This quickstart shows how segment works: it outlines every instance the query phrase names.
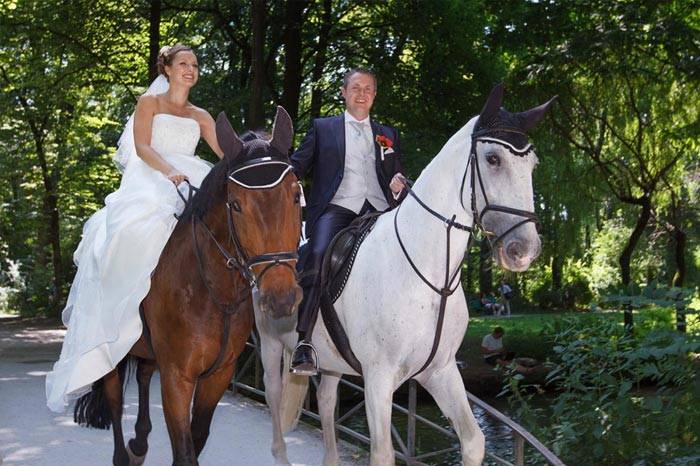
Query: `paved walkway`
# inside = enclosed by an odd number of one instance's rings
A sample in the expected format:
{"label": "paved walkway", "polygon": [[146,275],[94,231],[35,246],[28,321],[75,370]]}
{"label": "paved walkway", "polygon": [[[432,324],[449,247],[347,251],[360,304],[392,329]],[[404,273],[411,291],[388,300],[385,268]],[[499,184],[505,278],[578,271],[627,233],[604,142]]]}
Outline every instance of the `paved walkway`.
{"label": "paved walkway", "polygon": [[[21,319],[0,315],[0,466],[90,466],[111,464],[113,444],[111,431],[82,428],[73,423],[72,410],[63,415],[54,414],[45,405],[45,375],[57,359],[64,333],[62,329],[41,319]],[[271,438],[271,426],[269,413],[265,405],[226,392],[215,413],[209,439],[200,459],[202,466],[273,466],[274,461],[270,452]],[[154,428],[149,438],[150,449],[144,465],[170,465],[172,458],[161,403],[158,374],[152,382],[151,401],[151,415]],[[323,447],[320,431],[302,425],[286,436],[289,460],[296,466],[321,466]],[[137,411],[136,382],[127,388],[124,426],[125,436],[131,438]],[[357,455],[352,446],[340,444],[341,463],[345,466],[368,465],[367,454]]]}

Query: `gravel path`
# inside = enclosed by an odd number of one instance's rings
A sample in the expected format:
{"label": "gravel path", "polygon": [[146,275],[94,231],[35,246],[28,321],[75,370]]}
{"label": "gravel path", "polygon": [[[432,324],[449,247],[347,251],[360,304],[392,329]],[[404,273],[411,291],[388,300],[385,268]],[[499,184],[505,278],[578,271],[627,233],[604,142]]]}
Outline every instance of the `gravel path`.
{"label": "gravel path", "polygon": [[[72,422],[72,409],[62,415],[51,412],[45,405],[45,376],[59,355],[64,332],[60,323],[38,318],[22,318],[0,315],[0,466],[90,466],[111,464],[113,443],[111,431],[81,428]],[[214,416],[210,437],[200,459],[202,466],[256,466],[275,465],[270,451],[271,439],[271,422],[266,406],[239,395],[235,396],[228,391],[221,400]],[[150,450],[144,465],[171,465],[172,459],[162,408],[157,373],[152,384],[151,401],[151,415],[154,428],[149,438]],[[321,466],[323,449],[320,431],[301,425],[293,432],[287,435],[288,455],[294,466]],[[127,389],[124,426],[125,436],[132,437],[137,410],[136,383],[131,383]],[[353,447],[343,443],[340,447],[342,465],[359,466],[368,464],[367,455],[358,455]]]}

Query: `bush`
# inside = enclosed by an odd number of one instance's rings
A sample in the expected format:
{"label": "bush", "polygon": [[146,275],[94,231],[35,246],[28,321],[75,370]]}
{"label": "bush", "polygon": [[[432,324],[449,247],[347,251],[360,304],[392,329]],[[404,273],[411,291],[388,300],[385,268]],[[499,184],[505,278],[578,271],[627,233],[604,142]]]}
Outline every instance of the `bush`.
{"label": "bush", "polygon": [[629,335],[616,320],[602,319],[567,319],[561,321],[554,349],[560,363],[547,379],[562,391],[551,406],[546,429],[534,424],[543,411],[532,408],[527,392],[517,380],[509,385],[511,400],[522,422],[552,449],[566,464],[589,465],[695,464],[700,455],[699,435],[700,431],[700,381],[697,355],[700,351],[700,335],[697,331],[686,334],[674,331],[652,330],[642,337]]}
{"label": "bush", "polygon": [[593,298],[593,294],[590,289],[590,285],[588,279],[582,274],[577,271],[573,271],[569,274],[567,283],[564,284],[563,289],[563,299],[567,308],[588,308]]}
{"label": "bush", "polygon": [[6,259],[4,270],[0,270],[0,311],[7,313],[16,311],[20,309],[26,287],[24,280],[20,272],[20,264]]}

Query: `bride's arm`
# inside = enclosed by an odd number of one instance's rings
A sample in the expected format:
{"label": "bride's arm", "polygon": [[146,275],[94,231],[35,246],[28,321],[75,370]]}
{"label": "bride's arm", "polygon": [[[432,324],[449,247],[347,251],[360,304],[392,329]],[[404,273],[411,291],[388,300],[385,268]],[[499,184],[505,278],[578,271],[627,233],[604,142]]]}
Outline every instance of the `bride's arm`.
{"label": "bride's arm", "polygon": [[200,124],[201,132],[203,137],[210,147],[220,159],[224,157],[224,154],[218,143],[215,126],[215,121],[211,115],[204,109],[198,108],[197,111],[197,120]]}
{"label": "bride's arm", "polygon": [[134,114],[134,141],[137,154],[142,160],[152,168],[161,172],[170,180],[177,185],[187,179],[187,176],[177,170],[171,165],[156,151],[151,146],[151,141],[153,118],[157,110],[157,97],[154,95],[144,95],[139,98]]}

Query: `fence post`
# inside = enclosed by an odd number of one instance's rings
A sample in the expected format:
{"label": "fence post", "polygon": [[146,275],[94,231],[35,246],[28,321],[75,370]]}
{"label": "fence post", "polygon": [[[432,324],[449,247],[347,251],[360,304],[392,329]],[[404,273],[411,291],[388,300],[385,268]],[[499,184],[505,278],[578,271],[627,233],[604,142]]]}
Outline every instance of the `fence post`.
{"label": "fence post", "polygon": [[416,420],[415,416],[417,403],[417,383],[414,379],[410,379],[409,384],[408,412],[407,419],[407,442],[408,456],[411,458],[415,457]]}
{"label": "fence post", "polygon": [[514,440],[514,466],[524,466],[525,443],[524,438],[520,435],[515,432],[513,436]]}

